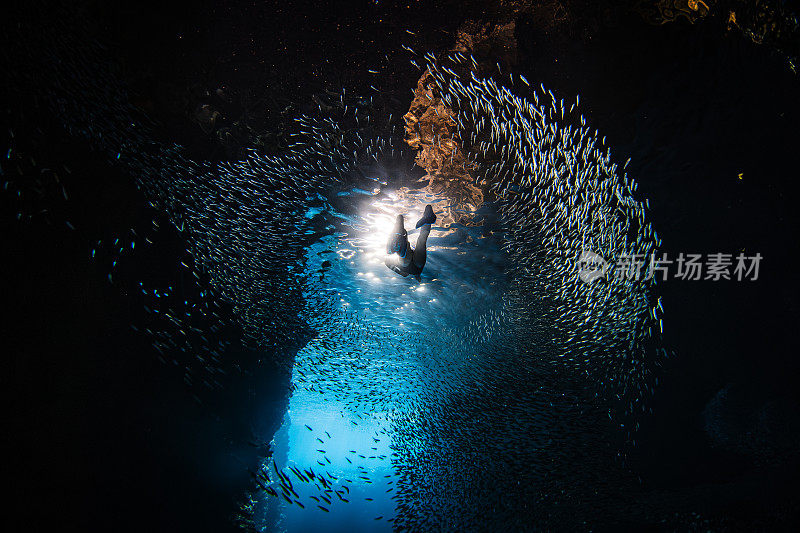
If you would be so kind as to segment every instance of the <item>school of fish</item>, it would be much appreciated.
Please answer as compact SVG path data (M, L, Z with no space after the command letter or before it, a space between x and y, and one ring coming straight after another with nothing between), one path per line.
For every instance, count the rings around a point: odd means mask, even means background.
M38 32L43 71L37 96L71 135L85 139L107 156L108 164L130 176L156 214L149 226L91 242L91 255L103 255L110 266L109 281L122 258L152 244L149 234L168 223L185 239L187 255L181 264L202 286L195 301L175 302L170 287L140 287L160 325L141 328L162 355L180 351L199 358L206 386L225 368L225 343L210 342L207 328L220 328L219 302L228 306L250 349L276 351L302 337L307 340L294 359L293 385L345 406L352 415L382 420L372 439L390 439L392 455L370 453L373 440L345 457L361 474L345 480L330 472L324 446L332 437L324 427L308 428L319 442L320 460L311 465L280 465L268 458L253 475L253 488L241 510L242 527L255 527L260 500L272 498L310 512L329 513L332 505L348 505L351 484L375 483L377 490L391 489L396 516L379 516L399 531L581 528L617 508L618 498L637 483L624 458L636 444L636 432L658 383L658 367L666 354L661 342L663 309L652 281L610 276L588 284L579 279L577 259L587 249L610 261L624 255L648 256L657 250L660 240L646 217L648 200L637 197L637 185L578 111L578 106L509 72L479 77L474 59L462 53L414 55L413 62L433 74L444 102L455 112L461 146L478 169L477 184L488 186L496 198L488 208L497 217L495 231L446 245L447 227L431 238L431 270L440 260L438 277L463 271L463 279L425 280L415 285L359 285L351 280L365 255L347 243L365 224L361 213L347 211L345 190L378 201L398 185L398 177L385 169L412 158L397 124L375 119L371 97L341 93L338 101L296 118L292 144L281 154L268 155L251 150L238 162L195 161L181 146L160 140L153 125L128 102L116 68L101 45L83 40L74 30ZM44 179L35 162L10 177L16 158L12 131L2 171L5 189L22 197L26 175ZM473 279L458 265L479 267L484 261L468 262L486 246L496 261ZM390 480L370 478L369 461L389 461L395 474ZM296 483L315 487L315 494L302 502ZM7 63L34 62L16 47L4 53L24 54ZM35 30L21 25L19 39ZM9 71L10 83L26 73ZM192 367L186 366L187 381L195 380Z

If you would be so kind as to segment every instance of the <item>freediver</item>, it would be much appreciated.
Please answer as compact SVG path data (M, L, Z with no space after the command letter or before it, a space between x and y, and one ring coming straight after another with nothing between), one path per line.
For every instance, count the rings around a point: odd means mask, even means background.
M387 252L388 256L385 261L386 266L404 277L410 274L414 276L419 280L426 261L426 243L433 224L437 218L432 209L431 205L427 205L422 217L416 224L416 228L421 228L417 240L416 247L411 249L408 242L407 233L404 227L404 216L398 214L393 232L390 236L387 243Z

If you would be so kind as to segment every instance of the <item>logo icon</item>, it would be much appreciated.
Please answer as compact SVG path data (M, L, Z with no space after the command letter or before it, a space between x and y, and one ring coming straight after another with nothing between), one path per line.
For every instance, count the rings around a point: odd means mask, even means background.
M590 284L596 280L605 277L606 273L609 271L610 267L606 260L601 256L593 252L587 250L583 250L578 260L579 278L585 283Z

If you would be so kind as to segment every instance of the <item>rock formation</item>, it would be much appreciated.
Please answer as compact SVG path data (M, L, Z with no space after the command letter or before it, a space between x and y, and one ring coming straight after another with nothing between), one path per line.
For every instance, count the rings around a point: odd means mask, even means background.
M474 182L474 177L469 173L474 167L466 158L458 137L455 114L439 97L435 83L429 71L426 71L418 82L414 98L408 112L404 117L405 122L406 141L412 148L417 149L416 164L427 171L428 190L436 195L448 197L452 200L451 205L441 219L439 224L448 224L454 222L468 222L455 211L474 211L483 201L483 194Z

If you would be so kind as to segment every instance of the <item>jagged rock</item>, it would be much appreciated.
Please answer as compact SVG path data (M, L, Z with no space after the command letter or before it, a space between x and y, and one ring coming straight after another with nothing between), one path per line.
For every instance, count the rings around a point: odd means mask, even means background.
M683 18L691 23L703 18L710 12L717 2L717 0L646 0L638 4L635 8L646 21L653 24L664 24L674 21L679 18Z
M786 58L788 65L792 72L797 73L798 56L800 58L800 16L797 11L793 10L790 3L777 0L764 0L756 2L750 2L743 0L732 0L726 3L728 29L737 30L755 43L765 45L775 50Z
M798 58L800 54L800 19L796 10L790 3L779 0L640 0L633 8L648 22L654 24L665 24L681 19L693 23L712 15L723 17L729 30L736 30L755 43L765 45L772 48L785 57L791 70L796 73Z
M435 81L427 69L420 78L408 113L404 116L407 143L418 151L415 162L427 172L427 191L452 200L440 219L440 224L445 225L455 222L470 225L473 218L467 214L474 211L484 202L484 192L476 182L473 173L475 167L465 156L458 134L455 113L440 99ZM468 20L459 28L452 51L475 56L480 72L493 68L498 60L506 65L514 65L519 60L515 35L516 24L513 19L504 23L494 23ZM512 15L516 13L515 8L506 8Z
M513 20L504 24L495 24L472 21L466 21L458 30L453 50L473 55L483 68L499 60L506 65L516 65L518 60L517 42L515 36L516 24Z
M485 191L476 182L474 175L475 167L467 161L457 131L454 114L438 96L437 89L430 73L426 71L419 80L409 111L404 117L407 143L418 152L415 162L427 172L428 191L451 200L451 206L440 220L443 225L453 222L471 224L471 217L465 214L473 211L483 203ZM478 72L486 74L501 68L513 67L520 60L516 37L517 19L525 15L536 27L550 34L559 35L581 16L591 20L597 17L597 8L586 13L585 7L568 0L500 0L485 21L467 20L458 29L452 51L475 57ZM695 4L701 0L680 0Z
M418 82L410 108L404 117L406 137L406 141L412 148L417 149L416 164L427 171L428 189L432 193L450 198L452 203L440 220L440 225L455 222L469 223L465 216L456 211L473 211L484 201L481 189L475 185L474 177L469 173L475 168L466 158L457 135L457 126L454 113L440 98L432 75L426 70Z

